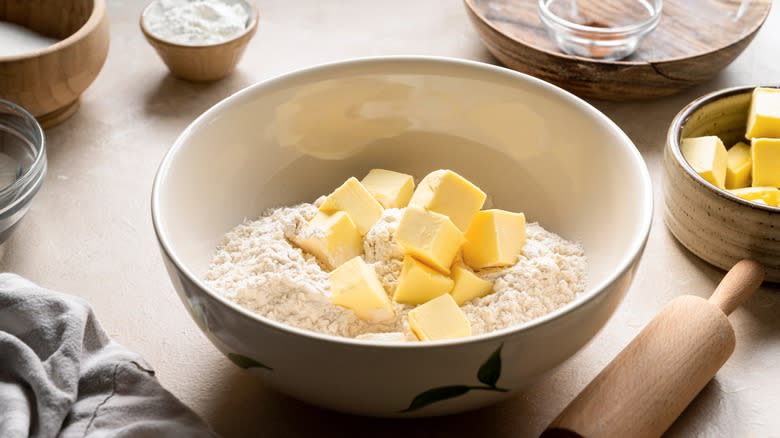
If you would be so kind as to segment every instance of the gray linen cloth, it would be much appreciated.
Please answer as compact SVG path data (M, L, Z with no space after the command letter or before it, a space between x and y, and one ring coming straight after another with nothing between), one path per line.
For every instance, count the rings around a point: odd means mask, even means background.
M82 299L42 288L14 274L0 274L0 438L33 437L211 437L216 436L199 417L158 383L150 366L139 356L111 340L99 324L91 307Z

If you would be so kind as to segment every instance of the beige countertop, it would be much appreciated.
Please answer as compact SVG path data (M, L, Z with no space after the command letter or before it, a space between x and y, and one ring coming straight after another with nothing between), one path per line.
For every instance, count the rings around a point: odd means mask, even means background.
M379 1L257 0L261 16L258 32L237 72L223 81L207 85L187 83L173 78L143 37L137 23L145 1L109 0L112 38L110 52L103 72L83 96L81 109L72 119L47 131L49 170L46 182L19 228L5 245L0 270L19 273L44 286L84 297L92 303L102 324L116 340L143 355L155 367L162 383L208 421L223 436L326 437L363 436L449 437L454 436L535 436L670 299L683 293L708 296L723 273L696 258L675 242L663 223L660 185L663 141L670 120L688 101L711 90L742 84L768 84L780 81L777 46L780 42L780 11L776 7L750 47L716 78L678 96L646 102L622 103L591 102L619 124L637 145L649 167L655 187L655 221L642 262L628 295L608 324L589 345L549 377L506 402L472 413L444 418L402 421L352 417L308 406L266 388L225 359L202 334L181 305L163 267L150 219L150 191L158 164L179 133L200 113L231 93L253 83L305 66L348 58L392 54L417 54L451 56L496 63L477 38L461 2L448 0L409 0ZM754 298L730 317L737 331L737 347L731 359L668 432L668 436L780 436L780 366L780 287L764 287Z

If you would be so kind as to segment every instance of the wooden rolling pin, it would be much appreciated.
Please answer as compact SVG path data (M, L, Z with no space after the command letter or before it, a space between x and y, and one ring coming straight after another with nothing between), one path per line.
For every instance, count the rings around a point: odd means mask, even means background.
M759 287L765 275L763 267L755 261L741 260L727 273L709 300L694 296L681 296L670 302L639 334L566 408L550 425L541 437L633 437L660 437L727 360L735 347L735 334L727 316Z

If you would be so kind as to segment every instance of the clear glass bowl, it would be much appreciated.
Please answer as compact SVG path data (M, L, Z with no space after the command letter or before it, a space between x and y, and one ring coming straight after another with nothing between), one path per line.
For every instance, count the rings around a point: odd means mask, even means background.
M657 26L661 16L663 0L538 0L538 7L540 19L562 51L571 55L604 60L618 60L633 54L642 39Z
M44 132L37 121L31 114L21 107L13 103L0 99L0 243L4 242L27 211L33 198L38 191L44 180L47 168Z

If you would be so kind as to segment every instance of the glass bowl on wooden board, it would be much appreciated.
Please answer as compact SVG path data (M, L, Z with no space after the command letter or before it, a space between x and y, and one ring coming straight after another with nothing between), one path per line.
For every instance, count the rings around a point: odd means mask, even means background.
M32 51L4 56L0 49L0 98L19 104L35 116L44 128L56 125L69 117L78 110L80 96L93 82L101 70L107 56L109 44L109 23L104 0L7 0L0 9L0 21L20 26L25 29L56 41L51 45Z
M742 86L717 91L696 99L678 113L669 128L664 154L663 192L665 205L664 216L666 225L680 243L703 260L726 271L739 260L746 258L753 259L765 265L767 281L780 282L780 207L758 204L736 196L728 190L717 187L698 174L684 158L680 145L683 138L717 135L727 147L745 139L746 129L752 93L756 86Z
M771 0L755 0L743 2L726 2L714 0L665 0L659 23L654 31L648 34L632 55L620 60L595 59L564 53L550 36L540 17L536 1L494 0L464 0L470 19L483 43L498 60L508 67L537 77L560 86L580 96L620 101L652 98L674 94L711 78L730 63L746 48L765 21L771 5ZM624 0L610 0L596 3L610 8Z
M562 51L571 55L603 60L620 60L634 53L643 39L656 28L661 17L663 0L624 0L608 4L602 0L538 0L539 17L551 36Z
M460 412L497 402L539 380L585 345L608 320L630 285L649 232L652 215L652 191L648 171L634 144L612 121L581 99L543 81L503 68L475 62L436 57L380 57L334 63L294 72L248 87L209 109L181 134L159 167L152 194L152 217L165 265L185 308L220 351L277 390L313 404L350 413L391 417L439 415ZM492 196L493 207L524 212L529 221L536 221L569 240L582 243L587 260L587 286L575 300L546 315L523 324L465 338L420 342L384 342L327 335L286 325L250 311L225 298L204 279L215 250L225 233L247 218L255 218L268 208L310 201L350 177L364 175L372 168L391 169L421 178L435 169L453 169Z

